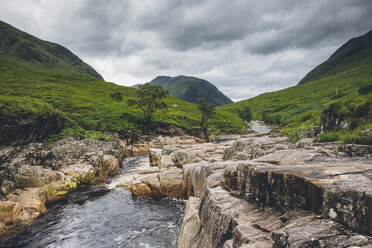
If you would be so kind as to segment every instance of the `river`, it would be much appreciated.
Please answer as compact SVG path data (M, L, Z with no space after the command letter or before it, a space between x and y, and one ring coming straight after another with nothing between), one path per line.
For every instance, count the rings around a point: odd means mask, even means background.
M250 122L252 123L251 128L251 129L256 132L263 133L268 133L272 130L271 129L269 126L265 125L258 121L255 120Z
M167 199L133 198L130 192L122 188L111 188L109 192L102 196L77 204L56 204L49 208L47 213L38 219L23 232L5 243L0 247L24 247L28 248L61 247L71 248L98 247L141 247L150 248L176 247L179 230L184 216L185 204L184 200ZM115 185L117 181L122 181L137 166L147 166L148 155L125 159L122 164L123 173L112 180L108 186Z

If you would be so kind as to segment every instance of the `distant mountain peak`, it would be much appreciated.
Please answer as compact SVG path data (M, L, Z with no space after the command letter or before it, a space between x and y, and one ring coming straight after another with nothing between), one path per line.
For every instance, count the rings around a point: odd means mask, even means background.
M203 98L209 103L213 103L218 106L234 102L226 96L220 91L212 84L206 80L191 76L179 75L174 77L166 76L158 76L149 83L161 85L164 88L169 90L171 96L176 97L180 99L194 103L197 103L198 98Z

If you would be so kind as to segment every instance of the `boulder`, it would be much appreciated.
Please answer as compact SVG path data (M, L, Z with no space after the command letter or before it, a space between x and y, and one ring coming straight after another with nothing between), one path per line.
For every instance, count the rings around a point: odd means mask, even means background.
M179 248L200 248L207 247L208 241L206 238L205 234L200 222L199 213L198 209L200 205L200 198L190 197L187 202L184 219L182 225L179 235L177 246Z
M183 176L182 169L177 168L173 167L173 168L141 174L139 173L133 175L134 180L131 187L129 187L132 192L134 196L141 197L153 196L154 197L166 197L181 198L185 198L186 194L186 190L184 186Z
M186 193L185 190L183 182L183 176L182 169L176 168L172 168L170 169L164 170L160 172L159 173L160 187L161 195L163 196L175 198L181 198L181 199L185 198Z
M161 167L159 168L169 168L175 166L173 160L172 156L170 155L163 155L161 159Z
M310 161L316 157L318 156L322 156L323 154L316 151L316 150L299 149L295 149L293 150L279 150L261 157L252 160L252 161L268 163L275 164L292 164L306 162Z
M45 185L53 181L56 181L61 179L62 177L61 173L59 173L50 169L45 169L41 166L37 166L21 165L18 169L17 173L15 173L14 178L14 182L16 187L18 188L37 187ZM9 181L8 185L11 184Z
M161 152L162 150L162 155L169 155L174 152L178 150L180 148L175 147L177 146L166 145L165 146L164 145L162 149Z
M150 166L157 167L161 168L162 166L161 167L162 154L161 149L150 148L149 153L149 158Z
M313 145L315 141L315 139L313 138L303 138L301 139L296 143L296 147L300 148L309 147Z

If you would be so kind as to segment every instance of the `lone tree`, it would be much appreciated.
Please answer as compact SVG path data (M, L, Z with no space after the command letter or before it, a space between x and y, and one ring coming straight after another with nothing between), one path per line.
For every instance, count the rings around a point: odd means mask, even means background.
M243 109L238 110L238 114L241 119L246 122L250 122L252 119L252 114L249 106L244 106Z
M135 106L139 108L143 111L144 116L144 120L145 132L150 124L152 120L153 114L159 109L166 109L167 105L161 100L169 95L168 90L165 90L159 85L147 83L146 84L140 85L136 93L138 98L136 99L128 99L126 103L130 106Z
M208 123L208 119L212 118L215 113L215 105L212 103L208 104L203 98L199 98L198 100L199 106L198 104L198 108L201 112L201 120L200 124L206 141L209 142Z

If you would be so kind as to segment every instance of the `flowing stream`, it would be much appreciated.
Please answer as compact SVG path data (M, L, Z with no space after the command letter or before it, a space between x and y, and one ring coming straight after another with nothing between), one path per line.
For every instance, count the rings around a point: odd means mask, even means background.
M268 133L272 130L271 129L270 127L263 124L258 121L254 120L256 121L252 121L252 124L251 129L256 132L263 133Z
M28 248L49 247L83 248L104 247L143 247L147 248L154 247L176 247L179 230L183 219L185 207L185 201L172 199L155 199L133 198L130 192L122 188L118 188L114 186L130 177L134 167L141 166L148 166L148 155L125 159L122 164L123 173L117 177L112 179L108 185L111 189L104 195L75 204L57 204L48 209L48 213L38 219L22 233L8 241L0 247L24 247Z

